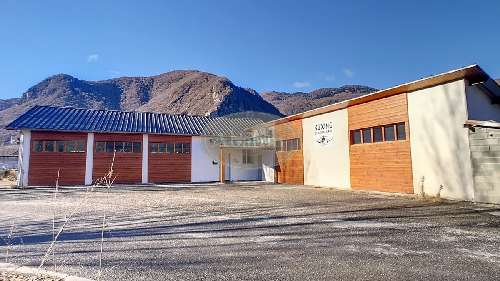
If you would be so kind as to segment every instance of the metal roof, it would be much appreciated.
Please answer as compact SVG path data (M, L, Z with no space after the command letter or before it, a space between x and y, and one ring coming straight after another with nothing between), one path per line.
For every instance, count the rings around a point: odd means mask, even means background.
M11 130L29 129L33 130L56 131L85 132L141 133L178 135L213 136L239 136L245 134L245 130L253 126L263 123L263 120L248 118L218 117L179 115L147 112L130 112L111 110L105 110L83 109L68 107L42 106L34 106L29 110L5 127Z

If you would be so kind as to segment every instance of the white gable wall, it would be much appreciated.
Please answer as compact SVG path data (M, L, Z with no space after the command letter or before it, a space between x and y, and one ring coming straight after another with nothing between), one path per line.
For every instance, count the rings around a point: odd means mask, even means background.
M303 119L303 144L304 166L304 181L305 185L310 185L350 189L350 168L349 145L348 113L347 109L343 109ZM315 127L320 124L332 124L332 129L331 140L327 138L327 143L318 143Z
M409 119L414 192L419 195L423 190L426 194L435 196L440 193L443 198L466 200L473 200L473 182L468 133L468 129L463 126L468 117L465 90L465 80L460 80L409 93L408 94L408 109Z

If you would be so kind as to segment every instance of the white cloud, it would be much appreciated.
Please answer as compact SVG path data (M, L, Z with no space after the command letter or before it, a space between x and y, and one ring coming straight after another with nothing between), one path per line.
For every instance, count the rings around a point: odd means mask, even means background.
M343 71L344 75L350 78L352 78L354 76L354 72L350 69L349 68L345 68L341 71Z
M311 84L309 82L305 81L298 81L293 83L293 87L298 88L306 88L311 86Z
M97 62L99 59L99 54L91 54L87 56L87 62L90 63Z
M121 74L121 72L117 70L109 70L109 73L113 76L117 76Z
M336 79L336 78L334 74L325 74L324 76L324 80L329 82L337 80Z

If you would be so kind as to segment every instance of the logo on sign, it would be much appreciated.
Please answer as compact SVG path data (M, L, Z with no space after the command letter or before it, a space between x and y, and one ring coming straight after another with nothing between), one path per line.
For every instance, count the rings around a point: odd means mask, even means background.
M315 125L314 130L314 138L317 143L325 146L333 142L333 122L323 122Z

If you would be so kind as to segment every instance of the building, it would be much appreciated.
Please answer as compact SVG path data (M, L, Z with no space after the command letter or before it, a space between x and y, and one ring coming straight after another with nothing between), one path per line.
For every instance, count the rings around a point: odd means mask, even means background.
M378 91L368 95L264 123L260 120L248 118L218 118L131 112L89 110L49 107L35 107L10 124L7 129L22 130L20 160L21 173L20 185L52 185L59 170L62 184L90 184L107 172L114 155L118 183L194 182L236 180L263 180L272 182L341 188L345 189L424 194L452 199L500 203L500 86L477 65L473 65Z
M112 163L116 183L206 182L222 180L261 180L262 170L260 164L261 155L256 149L261 149L264 145L255 141L246 129L264 123L260 120L249 118L221 118L200 116L172 115L158 113L79 109L67 107L35 106L6 127L9 129L21 131L19 156L19 186L54 186L57 178L60 185L91 185L108 173Z
M500 203L500 123L500 97L500 87L477 64L379 91L368 95L279 119L266 124L275 130L278 165L276 169L278 182L349 189L422 194L452 199ZM290 139L300 144L292 144L292 149L288 149ZM490 120L497 122L479 122Z

